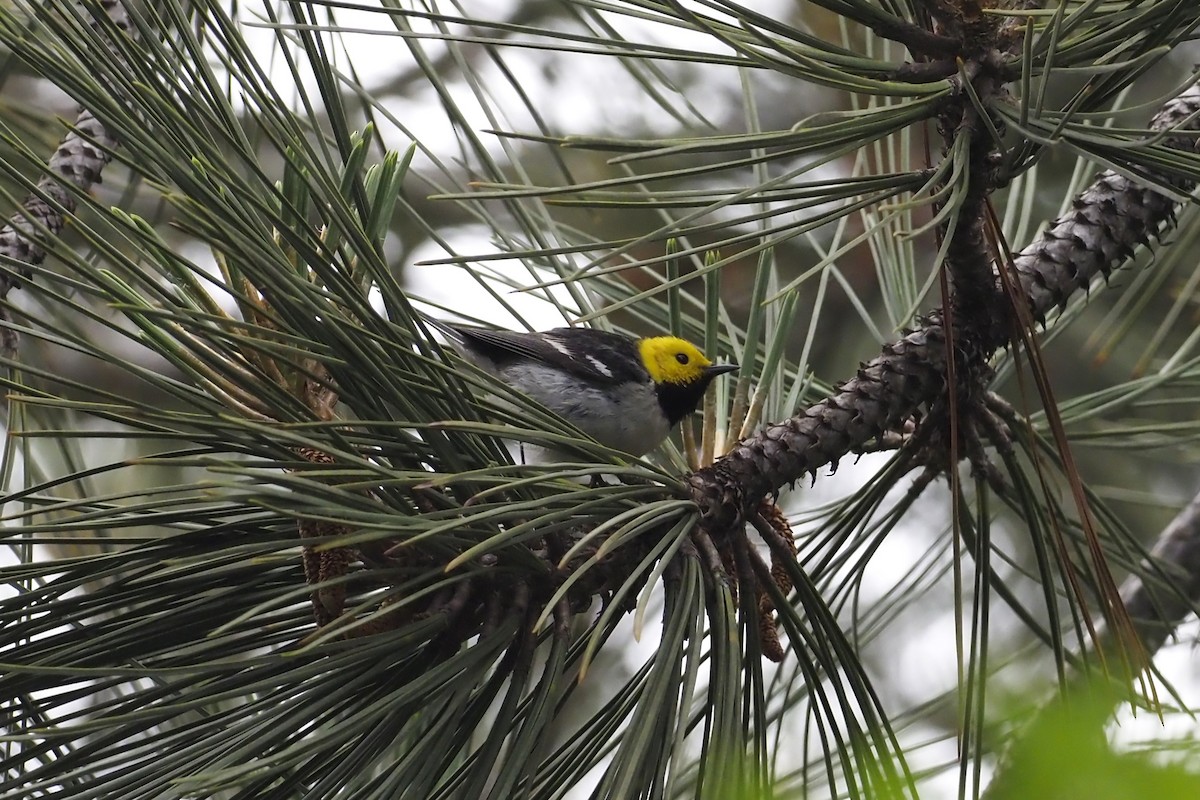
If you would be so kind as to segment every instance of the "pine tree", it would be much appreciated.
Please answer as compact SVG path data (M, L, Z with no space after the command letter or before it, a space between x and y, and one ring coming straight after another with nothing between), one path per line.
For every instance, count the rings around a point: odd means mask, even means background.
M21 77L80 106L68 121L9 91L0 155L10 223L0 233L4 385L7 395L0 703L4 715L3 798L627 798L1196 796L1200 780L1181 767L1103 744L1114 714L1187 720L1189 699L1154 665L1200 597L1200 497L1191 501L1197 408L1194 315L1198 88L1183 62L1200 17L1193 1L846 0L761 4L636 0L444 4L289 2L276 5L18 1L0 10L10 88ZM528 398L517 397L440 345L427 319L481 314L457 299L471 285L519 326L533 313L630 333L673 331L742 366L673 442L645 461L606 450ZM524 465L512 441L569 451L569 464ZM913 661L951 683L926 697L911 687ZM1195 747L1187 735L1157 739L1159 754ZM828 473L861 458L851 488Z

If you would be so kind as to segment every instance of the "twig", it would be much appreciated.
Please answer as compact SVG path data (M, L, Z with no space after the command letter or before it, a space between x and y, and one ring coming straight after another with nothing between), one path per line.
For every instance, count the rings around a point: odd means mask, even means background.
M25 201L0 232L0 260L20 263L19 274L29 277L33 268L41 264L46 256L45 246L38 241L55 240L63 229L67 218L76 208L76 192L86 192L101 181L101 174L119 142L89 110L81 108L74 124L49 159L48 166ZM100 0L99 4L110 22L130 37L136 33L124 8L117 0ZM15 355L17 347L15 334L6 326L0 345L7 356ZM18 281L9 273L0 273L0 300L4 299ZM92 27L97 28L102 22L80 4Z

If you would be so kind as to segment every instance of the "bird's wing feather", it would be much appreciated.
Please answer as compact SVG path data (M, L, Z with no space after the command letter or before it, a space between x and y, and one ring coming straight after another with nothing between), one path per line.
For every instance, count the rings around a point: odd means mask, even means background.
M616 384L629 379L628 370L621 372L615 370L602 361L581 352L579 346L572 346L582 329L561 328L540 334L459 326L453 328L463 337L464 343L499 365L515 357L526 358L548 364L595 383L606 384ZM620 343L622 338L612 334L614 343ZM594 340L595 331L589 331Z

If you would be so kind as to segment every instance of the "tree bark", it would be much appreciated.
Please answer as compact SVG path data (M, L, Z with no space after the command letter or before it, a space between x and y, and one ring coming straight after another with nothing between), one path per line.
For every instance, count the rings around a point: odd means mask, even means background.
M940 401L946 393L947 338L941 310L924 317L917 328L884 347L881 354L859 368L856 375L841 383L833 395L789 419L771 425L734 446L726 456L689 477L693 497L701 509L706 529L721 532L743 522L747 514L768 496L902 426L916 414ZM1107 274L1130 259L1139 246L1150 245L1172 225L1179 201L1151 186L1107 170L1076 198L1071 211L1054 222L1015 257L1013 267L1019 288L1033 319L1044 322L1048 313L1064 306L1074 293L1088 288L1095 277ZM1154 131L1194 130L1200 106L1200 88L1193 86L1166 104L1150 123ZM989 334L970 343L987 358L1007 343L1002 326L992 326ZM1159 145L1194 151L1195 137L1183 134L1165 137ZM1158 175L1154 178L1187 193L1193 185L1170 175Z

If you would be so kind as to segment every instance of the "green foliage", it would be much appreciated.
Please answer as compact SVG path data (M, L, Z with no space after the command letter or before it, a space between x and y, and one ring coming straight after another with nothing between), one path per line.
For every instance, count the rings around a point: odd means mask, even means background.
M989 792L989 797L999 800L1036 797L1051 800L1085 797L1101 800L1122 800L1149 797L1177 800L1195 797L1200 790L1200 776L1180 764L1169 763L1153 753L1116 753L1106 741L1099 725L1109 714L1115 698L1096 693L1078 696L1071 704L1057 703L1041 713L1033 726L1020 735L1011 751L1003 778Z

